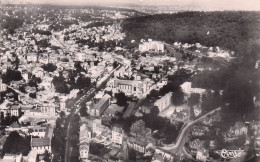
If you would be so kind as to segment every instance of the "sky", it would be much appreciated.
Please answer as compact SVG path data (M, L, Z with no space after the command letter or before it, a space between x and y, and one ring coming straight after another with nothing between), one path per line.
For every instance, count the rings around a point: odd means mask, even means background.
M96 4L100 5L104 4L104 5L117 3L118 4L127 4L148 5L161 5L176 6L193 5L198 6L203 9L204 8L210 8L213 10L219 10L217 9L224 10L259 10L260 12L260 0L2 0L2 2L7 1L11 1L15 2L19 1L23 1L31 3L41 3L62 4L77 4L75 5L84 4Z

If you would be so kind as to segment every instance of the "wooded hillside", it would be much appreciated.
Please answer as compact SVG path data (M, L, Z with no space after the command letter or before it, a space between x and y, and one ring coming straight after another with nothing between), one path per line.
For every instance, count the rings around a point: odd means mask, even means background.
M139 17L135 17L127 19L122 23L123 30L126 32L128 40L136 40L152 38L152 39L164 41L168 43L173 43L177 41L184 43L201 43L201 44L209 47L214 46L218 46L227 49L232 50L238 53L243 53L243 52L249 44L253 44L257 40L259 40L260 36L260 12L233 12L185 12L173 14L168 14L152 15Z

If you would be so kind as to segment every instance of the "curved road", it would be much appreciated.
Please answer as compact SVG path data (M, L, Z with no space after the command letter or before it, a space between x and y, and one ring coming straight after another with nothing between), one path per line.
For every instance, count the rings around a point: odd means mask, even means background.
M189 128L197 122L203 119L207 116L216 112L217 111L221 110L221 108L220 107L216 109L211 111L197 119L193 121L189 121L186 125L182 130L179 136L178 137L180 138L178 138L176 143L175 144L171 144L164 147L161 147L161 149L171 151L171 152L176 154L181 152L184 145L186 141L187 140L185 140L189 132Z

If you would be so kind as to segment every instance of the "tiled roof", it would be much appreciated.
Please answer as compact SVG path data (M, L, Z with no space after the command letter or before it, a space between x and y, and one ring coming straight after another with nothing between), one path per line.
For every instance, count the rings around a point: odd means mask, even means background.
M13 122L10 126L12 128L20 128L20 126L17 122Z

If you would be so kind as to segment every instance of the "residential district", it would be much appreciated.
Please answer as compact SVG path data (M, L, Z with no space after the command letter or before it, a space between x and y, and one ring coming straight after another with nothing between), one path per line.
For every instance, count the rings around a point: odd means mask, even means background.
M0 99L1 123L0 138L1 162L22 162L51 161L55 162L98 161L150 161L154 162L175 161L220 161L226 158L220 155L224 149L233 151L233 157L226 157L238 162L251 149L256 152L255 156L259 155L260 147L260 128L259 121L255 119L249 120L240 119L231 121L223 120L224 107L228 105L221 103L224 90L217 90L201 88L194 78L196 74L216 70L231 63L235 58L232 51L226 51L217 47L206 47L199 44L184 44L177 42L173 44L168 44L160 40L144 39L127 41L126 36L120 25L123 19L143 14L132 10L96 7L78 8L72 8L49 6L25 6L21 5L13 6L7 5L1 7L0 56L1 69L0 84ZM254 104L259 110L260 102L260 95L254 97ZM215 64L210 64L207 60L214 60ZM260 61L256 61L256 70Z

